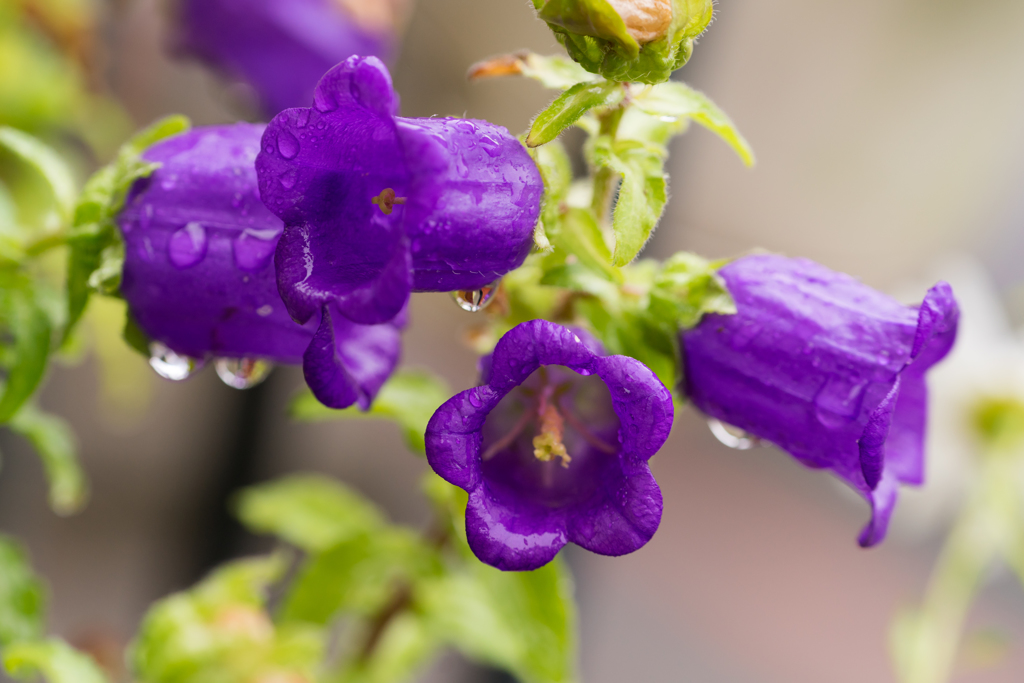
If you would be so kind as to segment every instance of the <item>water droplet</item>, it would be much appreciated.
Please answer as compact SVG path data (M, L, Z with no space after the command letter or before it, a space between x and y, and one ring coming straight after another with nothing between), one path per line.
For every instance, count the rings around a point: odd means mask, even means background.
M498 282L496 282L477 290L463 290L452 292L452 296L458 306L464 310L470 312L477 312L482 310L488 306L493 300L498 288Z
M139 224L140 228L147 229L150 225L154 212L154 207L150 204L145 204L142 209Z
M256 313L262 317L267 317L273 313L273 308L270 304L266 304L256 309Z
M267 265L273 256L276 245L276 239L281 231L277 229L266 229L262 230L247 228L242 233L233 243L233 253L236 266L240 269L246 271L258 271Z
M168 253L171 263L178 268L184 269L194 265L202 260L206 254L208 242L206 230L197 222L189 222L182 228L178 230L171 236L168 247Z
M300 148L298 140L290 133L286 131L280 131L277 140L278 149L282 157L286 159L293 159L298 153Z
M501 153L501 141L486 134L480 137L480 145L490 157L498 157Z
M303 128L307 126L309 120L310 114L310 108L299 108L295 117L295 125L299 128Z
M273 368L273 364L265 360L249 358L218 358L215 362L215 367L219 378L228 386L238 389L249 389L263 382Z
M760 440L746 432L726 424L714 418L709 418L707 422L710 430L719 442L730 448L738 450L748 450L760 444Z
M297 178L296 171L293 169L288 171L279 178L280 184L286 189L290 189L295 186Z
M205 361L177 354L161 342L154 342L149 345L150 356L149 364L157 374L166 379L177 381L185 380L204 365Z

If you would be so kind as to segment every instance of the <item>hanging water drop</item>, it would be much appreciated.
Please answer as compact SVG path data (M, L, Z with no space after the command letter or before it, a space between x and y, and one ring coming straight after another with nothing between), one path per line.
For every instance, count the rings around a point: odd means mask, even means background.
M154 341L149 344L150 357L149 363L155 372L163 378L174 381L181 381L186 379L203 366L206 361L177 354L161 342Z
M174 266L180 269L191 267L201 261L206 255L208 243L208 236L203 226L197 222L189 222L182 228L178 230L171 236L168 246L169 259Z
M227 385L236 389L249 389L263 382L273 368L273 364L263 359L245 358L218 358L215 362L215 368L219 378Z
M460 308L469 312L477 312L482 310L488 306L494 299L498 288L498 281L480 289L474 290L463 290L452 292L452 297Z
M760 440L746 432L726 424L714 418L709 418L707 422L710 430L719 442L728 447L737 450L748 450L760 444Z

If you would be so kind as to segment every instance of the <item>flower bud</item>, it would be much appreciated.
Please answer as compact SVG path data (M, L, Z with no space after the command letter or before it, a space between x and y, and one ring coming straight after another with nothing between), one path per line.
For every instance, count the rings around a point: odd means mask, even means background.
M668 80L671 72L685 64L692 52L693 41L709 24L713 13L712 0L533 0L540 18L546 21L570 56L589 71L599 74L610 80L656 83Z

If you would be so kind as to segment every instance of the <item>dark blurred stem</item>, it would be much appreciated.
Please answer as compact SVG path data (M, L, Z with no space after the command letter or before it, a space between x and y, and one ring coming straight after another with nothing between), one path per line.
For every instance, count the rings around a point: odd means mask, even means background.
M232 428L228 430L220 468L212 474L208 497L201 503L197 521L199 525L195 574L189 578L191 583L200 578L217 565L236 556L241 550L246 531L229 510L230 498L241 488L255 482L259 464L259 445L264 436L261 429L266 406L270 396L274 379L273 374L265 383L244 391L227 390L237 397L233 402L236 407Z
M618 177L615 171L607 167L599 168L594 176L592 210L600 227L605 228L610 224L610 218L611 206ZM599 134L610 136L614 142L619 124L625 111L625 106L620 106L598 115L600 126Z

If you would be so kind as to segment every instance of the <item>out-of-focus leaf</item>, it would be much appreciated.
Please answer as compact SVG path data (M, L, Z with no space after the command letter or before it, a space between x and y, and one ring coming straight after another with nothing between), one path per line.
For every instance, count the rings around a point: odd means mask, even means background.
M218 570L190 591L175 594L155 604L144 619L129 656L135 679L147 683L251 683L255 681L293 680L312 681L323 654L325 634L320 630L299 623L275 627L265 610L264 597L270 584L282 575L284 563L280 556L235 561Z
M378 641L371 657L366 661L357 660L337 677L332 679L332 683L399 683L411 680L416 673L438 649L439 644L429 629L428 625L420 615L405 611L392 619Z
M392 375L381 389L368 411L364 412L355 407L339 410L329 408L321 404L307 389L299 394L291 405L290 412L295 419L305 422L316 422L343 419L385 418L397 423L402 429L407 444L411 450L422 454L424 450L424 435L427 423L436 410L452 394L444 381L431 373L421 370L400 370Z
M679 82L666 82L654 86L636 97L634 104L638 109L653 116L679 119L686 118L693 120L717 134L733 148L747 166L753 166L755 159L751 147L727 115L705 95Z
M478 562L471 562L464 572L450 574L425 584L421 592L421 606L433 633L470 657L505 669L526 683L554 683L576 681L576 617L571 576L559 557L553 562L533 572L502 572Z
M41 674L50 683L107 683L107 677L93 659L88 655L75 649L60 639L47 639L16 642L4 649L3 658L5 667L12 676L21 679L30 679Z
M61 156L47 145L30 135L19 130L5 126L0 126L0 144L35 168L47 182L52 191L61 215L65 221L70 219L77 195L76 184L70 169Z
M16 641L39 639L43 634L46 603L46 592L43 584L34 573L29 563L26 552L18 541L0 534L0 649Z
M0 293L0 298L5 304L6 327L13 340L10 357L6 362L7 374L0 399L0 423L8 422L33 394L44 376L50 351L51 339L50 320L45 311L38 306L27 284L19 282L5 292Z
M621 282L621 274L611 265L611 255L593 215L587 210L570 207L556 224L557 228L551 231L548 236L554 245L568 254L574 255L583 265L612 282Z
M667 387L675 387L679 378L679 355L675 329L666 329L643 312L631 309L610 312L604 303L595 299L577 301L576 310L586 320L610 353L630 356L647 365Z
M613 299L618 296L618 286L598 275L588 268L577 263L558 266L547 271L539 283L543 285L560 287L574 291L587 293L605 300Z
M114 221L135 181L152 173L158 165L141 159L142 152L154 143L189 129L189 120L181 116L170 116L159 121L142 131L122 146L115 160L95 173L85 185L75 210L73 226L68 236L71 252L68 263L68 311L65 339L84 312L90 293L95 290L110 292L112 288L119 286L119 275L123 261L123 247L119 231Z
M282 608L281 619L325 625L339 612L354 613L367 616L379 612L401 587L410 587L419 577L439 572L439 561L435 551L413 532L397 527L382 527L372 532L363 534L310 557L296 579Z
M592 109L612 107L620 103L624 96L625 92L621 84L609 81L579 83L569 88L557 98L543 111L536 118L527 137L527 146L537 147L553 140L566 128L572 125L584 114Z
M725 263L720 261L710 261L689 252L679 252L665 262L650 292L648 310L654 318L669 328L689 329L698 324L705 313L732 314L736 312L735 304L722 279L717 272Z
M542 251L550 250L551 244L548 235L549 230L557 230L556 224L560 220L562 207L573 181L571 162L561 142L555 140L548 144L529 150L541 174L544 184L545 190L542 202L541 218L535 231L535 244Z
M88 483L76 455L75 440L70 426L60 417L42 412L32 404L25 404L8 425L12 430L24 436L32 443L42 460L49 484L49 500L51 508L59 515L74 514L83 508L88 498Z
M273 534L307 551L322 551L379 527L384 523L377 508L361 495L338 482L319 475L299 474L245 489L239 494L235 505L237 514L244 524L254 531Z

